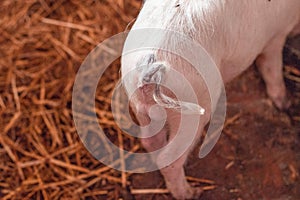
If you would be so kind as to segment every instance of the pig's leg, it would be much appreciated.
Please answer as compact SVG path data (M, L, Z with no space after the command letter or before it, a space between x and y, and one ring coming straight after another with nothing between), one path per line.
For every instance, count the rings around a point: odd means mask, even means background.
M188 148L188 149L182 156L170 165L161 169L160 170L165 179L166 185L169 190L176 199L195 199L199 198L202 192L202 188L194 188L189 185L185 177L184 166L186 160L190 151L193 145ZM168 115L168 125L170 137L171 140L177 133L178 127L180 123L180 113L174 112L170 115L172 116ZM159 167L159 162L165 160L163 158L172 156L172 150L161 153L158 157L157 163ZM184 124L181 126L189 126L188 124ZM188 131L183 134L189 134ZM185 129L183 127L183 132ZM196 139L197 141L198 135Z
M145 149L149 152L151 152L160 149L165 145L166 145L167 141L167 130L164 126L164 128L152 137L146 138L142 138L141 141L142 144ZM142 133L142 135L145 134L149 134L147 133Z
M151 152L159 149L166 145L167 141L167 130L165 125L158 133L151 137L143 138L141 138L141 142L144 148L149 152ZM150 122L150 118L147 111L150 106L146 105L139 105L137 110L135 107L136 106L131 106L134 111L135 115L141 126L145 126L149 124ZM141 134L142 137L151 134L149 129L142 129Z
M166 183L167 187L172 194L176 199L193 199L199 197L202 192L201 188L194 189L196 188L191 188L186 180L183 166L188 155L188 153L183 154L180 158L170 165L164 168L160 169ZM176 134L175 126L177 126L180 122L180 114L179 117L168 117L168 123L171 125L166 125L162 130L152 137L146 138L142 138L141 142L144 148L149 152L151 152L160 149L167 144L167 136L168 132L171 134ZM146 125L151 121L148 115L144 113L139 112L135 114L141 126ZM169 155L168 153L158 155L158 157L153 157L154 162L159 166L161 161L163 161L165 156L169 156L173 154L171 150ZM149 130L143 128L142 135L148 135ZM170 139L174 137L176 135L170 135Z
M294 28L291 33L291 36L296 36L294 35L300 34L300 21Z
M189 185L185 177L184 167L183 167L189 153L185 153L185 154L173 163L170 165L160 170L162 174L164 177L167 187L174 197L174 198L179 199L195 199L199 198L202 192L202 188L194 188Z
M286 89L283 77L283 71L282 52L286 37L282 35L281 37L277 37L271 41L267 47L264 50L261 55L257 58L256 63L258 68L261 73L266 84L267 93L272 100L276 107L282 110L286 109L290 106L290 102L287 97L286 93Z

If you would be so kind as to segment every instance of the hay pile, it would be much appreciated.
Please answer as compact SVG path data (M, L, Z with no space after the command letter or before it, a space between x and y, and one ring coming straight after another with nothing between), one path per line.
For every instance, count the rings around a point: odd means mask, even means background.
M68 1L62 0L32 0L20 1L2 0L0 4L0 100L0 158L0 199L82 199L89 198L96 199L102 194L109 194L103 199L112 198L117 198L121 184L126 185L126 177L121 178L121 174L102 165L87 152L77 136L71 114L71 92L76 72L84 58L99 42L125 29L127 25L136 15L141 3L134 0L130 1L116 0L97 1L89 0L84 1L72 0ZM109 95L118 77L118 62L112 66L110 74L116 74L116 76L106 76L107 87L101 92L102 96L97 97L97 102L110 102ZM111 134L117 136L116 131L111 131ZM109 117L102 123L109 122ZM103 111L100 116L107 115Z

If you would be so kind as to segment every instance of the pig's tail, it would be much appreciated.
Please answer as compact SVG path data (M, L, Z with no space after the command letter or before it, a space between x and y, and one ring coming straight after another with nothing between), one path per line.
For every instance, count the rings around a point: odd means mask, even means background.
M174 99L162 93L161 86L164 74L168 71L169 68L167 64L163 62L154 62L147 66L142 72L139 82L139 87L144 86L142 85L148 84L155 83L155 87L154 91L153 96L154 101L159 105L165 108L174 109L182 113L187 114L198 114L203 115L205 111L202 107L197 104L188 102L180 101Z
M205 113L205 109L198 105L198 104L187 102L182 101L178 101L163 94L160 89L160 85L156 85L153 97L156 103L161 106L167 108L174 109L184 114L198 114L202 115Z

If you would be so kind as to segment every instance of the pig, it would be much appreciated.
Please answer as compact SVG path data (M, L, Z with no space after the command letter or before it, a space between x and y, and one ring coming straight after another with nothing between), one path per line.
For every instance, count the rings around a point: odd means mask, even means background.
M288 99L282 71L282 51L287 37L300 33L300 0L295 0L189 0L145 0L131 31L146 28L156 28L176 31L188 36L201 45L210 54L218 69L225 84L243 72L254 62L261 73L266 86L266 92L276 107L282 110L288 109L290 103ZM170 53L152 49L142 52L138 52L133 56L122 57L121 72L124 79L129 72L133 71L130 81L122 81L126 90L134 85L138 88L130 101L130 105L140 125L147 125L150 120L149 114L151 106L159 105L167 109L166 126L155 135L150 137L141 137L141 143L147 151L152 152L165 146L176 135L181 119L177 108L183 108L186 102L179 102L172 92L165 88L161 88L157 86L167 76L170 68L179 72L188 80L195 91L199 100L198 104L202 107L201 114L201 119L198 127L196 140L199 140L201 135L213 112L207 89L204 81L199 83L199 74L185 61ZM202 193L201 188L191 187L185 179L184 164L190 151L195 147L194 143L174 162L160 169L168 189L175 199L198 199ZM160 155L153 161L159 166L161 161L166 155ZM168 45L167 38L160 38L162 48ZM174 81L180 92L184 92L184 88L178 83ZM147 135L152 134L143 129L141 134ZM177 44L178 48L188 48L183 45ZM188 134L188 124L184 130ZM199 115L192 115L189 117L200 117ZM155 116L155 109L151 114ZM156 117L159 119L159 113Z

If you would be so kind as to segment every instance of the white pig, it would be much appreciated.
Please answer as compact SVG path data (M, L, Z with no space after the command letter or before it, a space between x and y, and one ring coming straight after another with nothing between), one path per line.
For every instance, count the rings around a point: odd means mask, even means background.
M266 84L267 93L278 109L287 109L290 103L286 97L286 91L282 71L282 51L287 36L300 33L300 0L146 0L132 29L155 28L173 30L186 35L198 42L210 55L216 64L225 83L231 80L245 70L256 60L256 64ZM149 49L145 54L138 53L134 56L122 59L122 77L135 68L140 68L129 82L123 82L125 88L131 87L130 84L135 84L139 89L131 100L131 105L137 119L141 125L149 124L149 109L153 104L158 104L167 108L167 124L159 133L152 137L142 139L141 141L146 150L150 152L161 148L167 144L169 140L173 138L177 131L180 120L180 113L171 108L177 108L184 105L174 99L172 93L163 89L158 90L154 83L150 84L150 80L159 82L168 76L168 71L163 63L168 63L168 66L182 74L190 83L195 91L201 105L206 111L200 122L198 129L198 138L211 117L210 101L207 88L203 82L199 84L199 76L188 63L173 55ZM192 188L186 181L183 166L192 146L178 160L160 170L165 180L168 189L176 199L198 199L202 192L200 188ZM167 44L167 38L160 38L162 47ZM159 165L160 159L154 161ZM179 48L185 48L178 43Z

